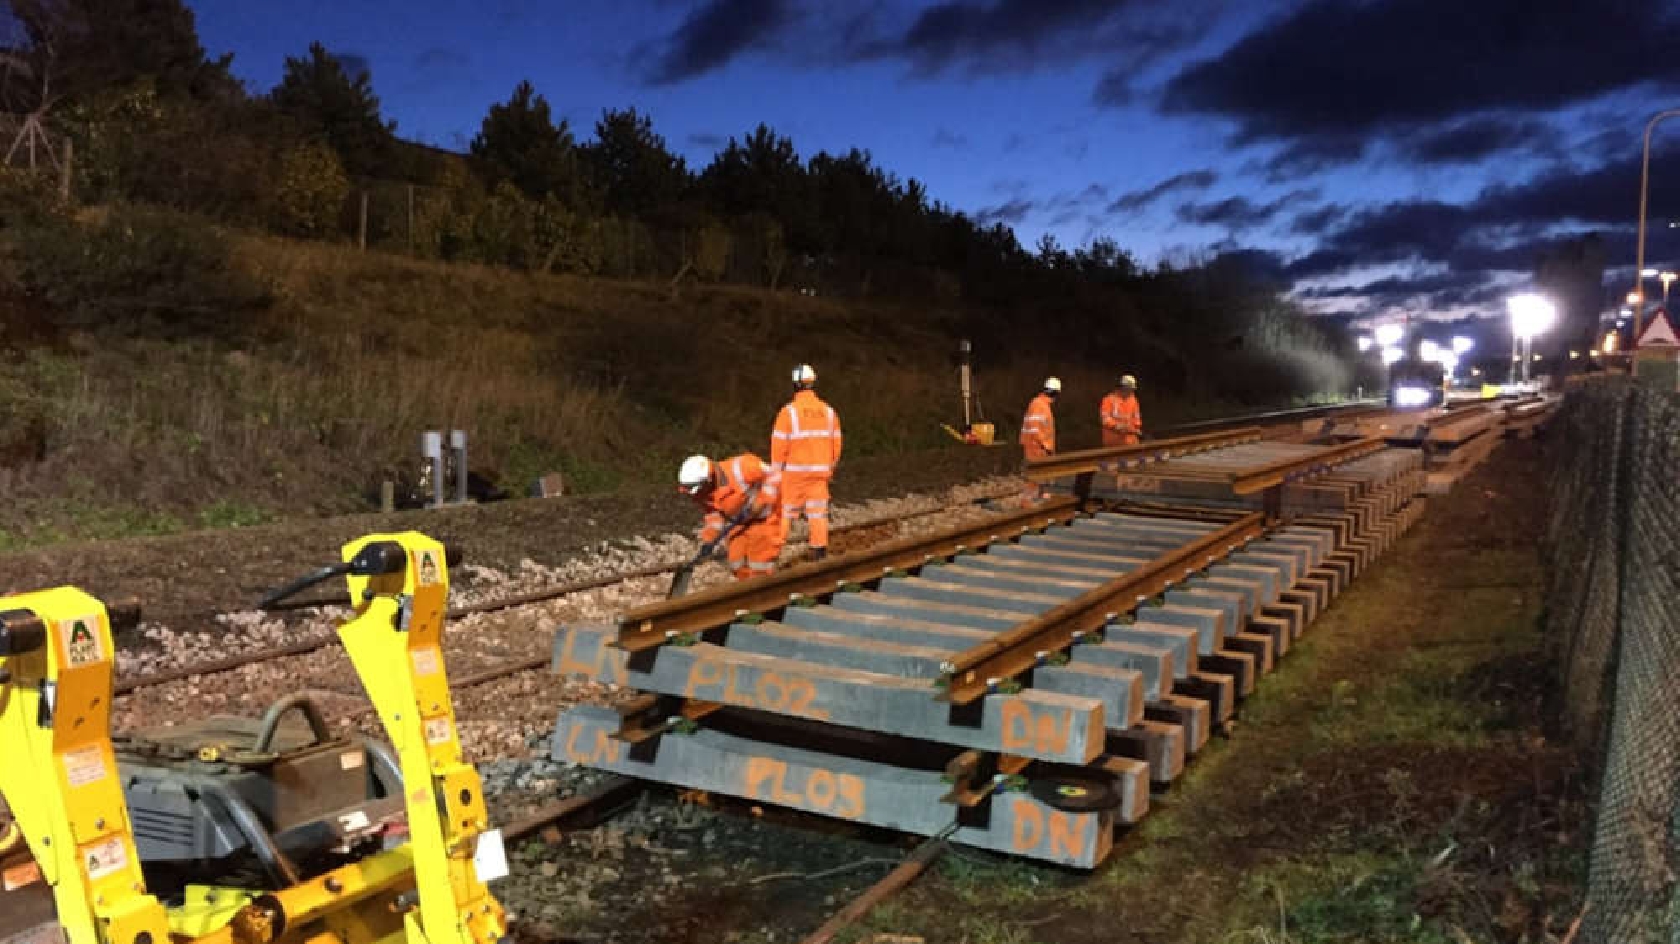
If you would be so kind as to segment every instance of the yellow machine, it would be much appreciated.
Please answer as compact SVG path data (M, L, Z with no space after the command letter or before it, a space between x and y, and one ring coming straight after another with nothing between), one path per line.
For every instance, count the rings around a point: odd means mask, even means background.
M400 780L392 794L278 831L238 799L246 795L315 797L316 784L291 782L322 759L378 766L361 751L341 751L314 709L307 710L315 741L282 740L278 720L299 707L301 695L281 700L263 721L255 741L226 718L195 730L203 737L191 756L131 768L126 753L114 751L109 725L113 667L112 638L104 605L73 587L0 599L0 790L52 899L51 919L10 938L40 944L188 944L497 944L506 934L505 914L484 883L507 871L499 833L490 829L479 776L462 758L440 646L449 580L444 545L411 532L369 536L345 546L342 560L270 596L274 600L331 577L346 576L357 615L337 630L390 739ZM199 873L169 895L147 893L166 870L143 851L159 810L146 808L183 795L202 797L191 815L197 831L231 835L241 829L277 868L264 881L200 862ZM225 778L239 789L172 790L186 780L201 785ZM300 857L310 842L330 844L333 856Z

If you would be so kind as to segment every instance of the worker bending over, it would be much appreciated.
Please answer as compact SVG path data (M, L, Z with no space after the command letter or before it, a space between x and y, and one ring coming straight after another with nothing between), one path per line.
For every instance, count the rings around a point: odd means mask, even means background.
M689 457L679 469L679 489L690 497L706 512L699 538L702 544L725 549L728 564L737 579L747 579L773 573L783 542L778 475L754 454L745 453L718 463L699 455Z
M1050 377L1045 380L1040 393L1030 402L1023 420L1019 440L1027 462L1052 456L1055 451L1055 425L1053 406L1061 391L1061 381L1055 377ZM1038 486L1028 481L1024 491L1025 497L1032 501L1038 499L1041 494Z
M1142 430L1141 414L1136 395L1136 379L1130 375L1121 376L1118 386L1103 399L1100 406L1102 438L1103 446L1126 446L1139 444Z
M829 535L830 481L842 453L842 433L836 411L817 396L814 390L817 375L810 365L800 365L791 372L795 394L777 415L771 441L771 461L773 469L781 476L782 498L782 537L784 541L794 518L804 515L809 524L809 542L815 560L826 558Z

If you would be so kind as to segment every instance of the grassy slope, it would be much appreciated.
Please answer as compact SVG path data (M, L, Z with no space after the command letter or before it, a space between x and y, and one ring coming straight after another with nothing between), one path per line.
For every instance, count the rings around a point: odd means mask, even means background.
M1435 502L1421 525L1325 613L1246 707L1233 739L1212 742L1142 824L1119 842L1113 861L1089 878L964 851L905 896L878 909L867 923L877 931L923 935L929 943L1231 942L1313 944L1348 941L1429 944L1558 939L1579 909L1578 882L1584 875L1582 790L1571 752L1547 740L1545 641L1538 629L1541 581L1534 529L1543 516L1526 513L1540 467L1531 445L1509 444L1453 495Z
M0 345L15 352L0 368L0 397L14 426L25 416L46 425L46 460L0 469L9 500L0 511L0 547L252 523L277 517L365 510L380 480L415 454L420 430L462 427L472 436L473 463L519 493L536 476L560 467L579 491L666 480L675 461L692 451L764 450L772 414L786 397L786 370L802 360L818 366L824 395L843 412L851 456L902 453L946 442L937 424L960 418L952 358L961 315L736 288L686 288L675 297L665 286L519 274L490 268L420 262L337 246L239 238L234 258L269 287L276 301L268 310L228 329L233 342L68 336L46 344L33 333L28 302L0 304ZM982 370L978 385L1004 436L1046 369L1068 382L1062 421L1070 441L1093 441L1095 405L1111 373L1042 351L1014 352L1013 366ZM1157 424L1215 412L1219 405L1152 401L1145 375L1145 416Z

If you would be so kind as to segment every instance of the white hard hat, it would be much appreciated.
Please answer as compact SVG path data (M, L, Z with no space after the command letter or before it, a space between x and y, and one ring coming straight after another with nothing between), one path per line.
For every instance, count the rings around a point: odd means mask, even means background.
M1062 389L1062 384L1059 378L1052 376L1045 380L1043 386L1043 390L1059 393Z
M684 461L679 471L679 484L682 489L692 494L711 479L712 473L712 463L707 457L700 455L693 455Z
M794 368L792 372L792 382L797 386L810 385L816 383L816 372L810 365L802 364Z
M1137 382L1135 376L1129 375L1123 375L1120 379L1120 386L1130 388L1137 388Z

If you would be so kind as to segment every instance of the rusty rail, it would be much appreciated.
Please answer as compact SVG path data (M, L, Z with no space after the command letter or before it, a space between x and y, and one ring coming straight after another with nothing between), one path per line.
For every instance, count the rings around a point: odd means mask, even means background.
M1096 448L1070 452L1030 461L1026 465L1026 477L1033 482L1042 482L1099 471L1103 468L1127 462L1154 461L1257 441L1262 438L1262 428L1253 426L1226 431L1203 433L1167 439L1146 441L1135 445Z
M1074 498L1059 498L1030 509L1003 514L977 524L965 525L931 535L905 537L820 562L806 563L756 579L726 584L674 600L656 602L629 611L618 618L618 648L640 651L660 646L677 636L722 626L744 615L779 608L794 600L831 593L847 584L877 580L894 572L919 567L932 560L1070 520L1078 513L1080 503Z
M1382 450L1388 446L1384 438L1375 436L1323 448L1318 452L1292 459L1286 459L1263 466L1241 470L1233 474L1230 479L1234 493L1238 495L1254 494L1298 478L1327 472L1333 467Z
M943 700L966 705L995 690L1000 683L1026 672L1104 626L1116 614L1132 611L1140 602L1159 593L1264 532L1265 516L1255 511L1193 542L1168 552L1142 566L1085 593L960 654L945 667Z

